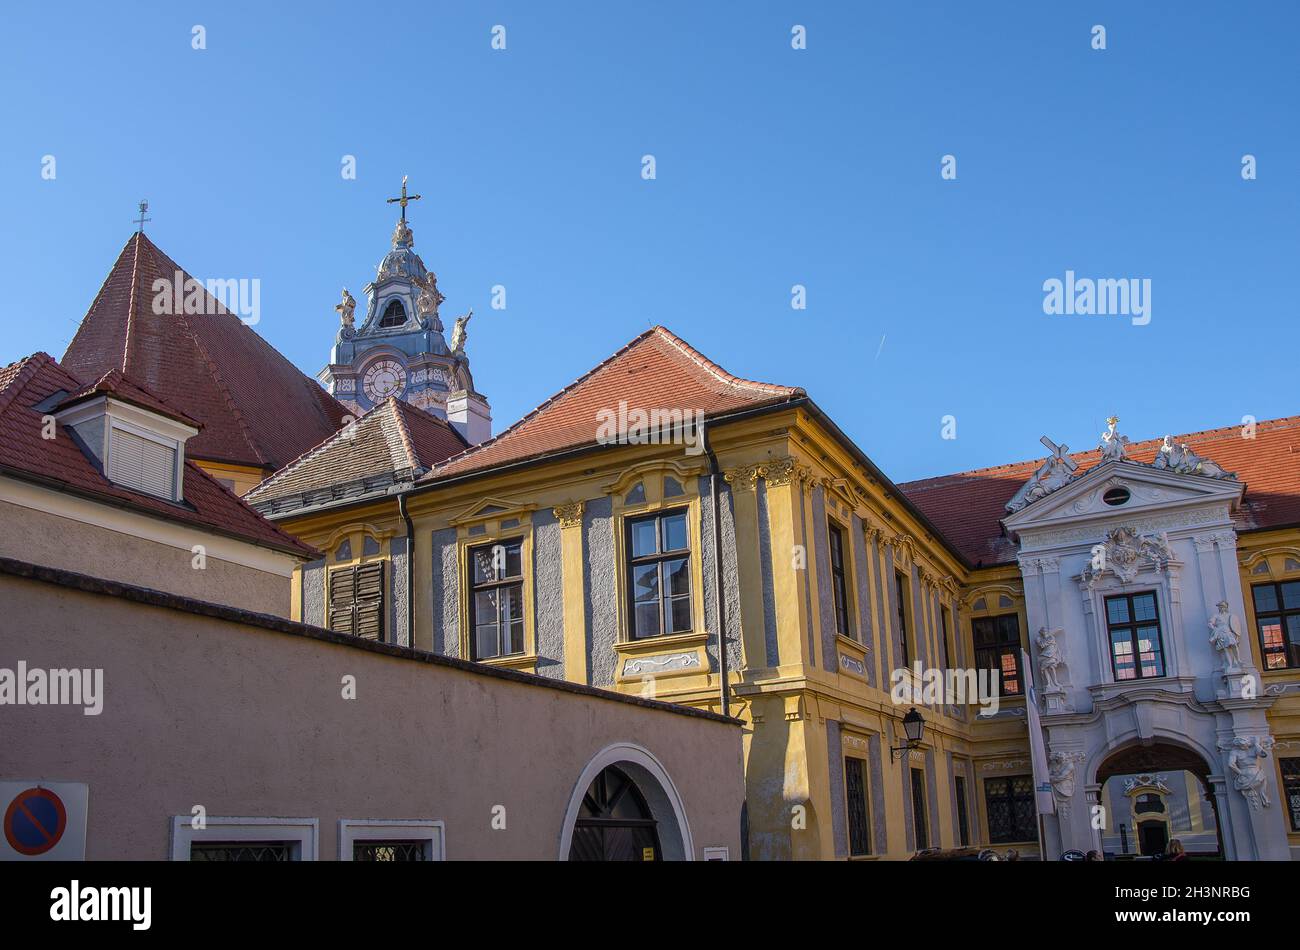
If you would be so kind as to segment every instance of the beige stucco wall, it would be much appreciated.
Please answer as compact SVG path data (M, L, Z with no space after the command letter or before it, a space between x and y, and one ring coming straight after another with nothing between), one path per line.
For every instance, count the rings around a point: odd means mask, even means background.
M130 531L147 531L157 525L174 532L179 523L167 524L141 515L122 513L107 506L95 506L106 521L119 521L124 531L70 518L0 499L0 555L254 611L290 617L292 557L198 530L184 532L189 546L181 547L133 535ZM276 568L269 570L217 557L217 551L227 550L254 563ZM204 544L206 552L204 569L195 569L192 545ZM39 491L41 501L56 493Z
M89 783L88 859L161 859L168 856L170 819L202 805L209 816L313 817L319 819L319 857L335 859L340 818L436 819L445 821L447 858L557 858L564 814L583 769L599 751L615 743L633 743L650 751L666 769L686 810L697 859L705 847L726 846L737 860L743 788L738 724L538 684L395 655L396 648L335 643L0 573L0 617L23 617L22 624L0 624L0 666L12 668L20 658L31 668L103 668L105 703L100 716L84 716L80 707L0 706L0 780L63 780ZM491 829L494 805L506 806L506 830ZM356 699L342 699L342 679L355 676Z

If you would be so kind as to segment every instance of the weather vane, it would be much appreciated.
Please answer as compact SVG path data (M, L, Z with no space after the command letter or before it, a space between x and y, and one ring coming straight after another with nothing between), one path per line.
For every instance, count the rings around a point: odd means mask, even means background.
M149 206L147 200L141 200L138 205L140 217L136 221L138 233L143 233L145 223L153 220L146 216Z

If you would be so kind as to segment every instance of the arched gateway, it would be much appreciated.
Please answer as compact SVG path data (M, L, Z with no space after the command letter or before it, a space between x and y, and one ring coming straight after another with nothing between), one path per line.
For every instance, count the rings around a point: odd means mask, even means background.
M1103 849L1109 853L1151 856L1164 853L1170 840L1177 838L1194 855L1222 858L1225 854L1217 799L1210 779L1211 767L1198 752L1171 741L1158 741L1148 745L1130 744L1110 752L1096 769L1095 784L1107 810L1101 834Z
M671 778L657 758L645 748L631 743L620 743L604 748L591 759L575 783L562 824L559 860L632 861L657 860L694 860L694 847L683 803Z

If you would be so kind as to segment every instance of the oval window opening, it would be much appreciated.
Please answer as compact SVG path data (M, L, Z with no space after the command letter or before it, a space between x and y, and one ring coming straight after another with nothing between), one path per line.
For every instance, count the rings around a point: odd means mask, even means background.
M1122 505L1130 500L1131 495L1128 489L1121 487L1117 487L1108 490L1104 493L1102 501L1106 504L1112 506L1117 506Z

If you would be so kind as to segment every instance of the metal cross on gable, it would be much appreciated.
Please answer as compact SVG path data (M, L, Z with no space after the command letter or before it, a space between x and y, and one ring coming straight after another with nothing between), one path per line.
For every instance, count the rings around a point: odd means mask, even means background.
M138 209L140 216L135 222L138 227L137 229L139 233L143 233L145 223L153 220L146 216L149 207L147 200L141 200L138 205Z
M1054 459L1063 463L1069 471L1074 471L1077 467L1077 463L1068 457L1069 446L1064 444L1058 445L1054 443L1048 436L1045 435L1040 438L1040 442L1051 452Z
M386 203L398 203L401 209L401 218L402 222L406 222L406 209L408 202L412 201L421 200L422 195L408 195L407 190L407 186L408 176L404 175L402 181L401 197L395 197L386 199Z

